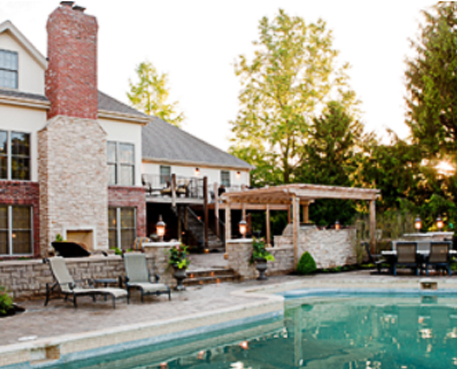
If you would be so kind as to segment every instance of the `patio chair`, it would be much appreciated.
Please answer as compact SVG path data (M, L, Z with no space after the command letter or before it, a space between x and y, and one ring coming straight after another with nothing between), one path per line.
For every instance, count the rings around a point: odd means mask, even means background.
M158 275L155 275L155 282L150 281L152 280L147 267L145 255L140 253L128 253L123 255L126 276L125 281L129 298L131 289L139 289L141 292L141 302L144 302L144 295L155 295L168 294L169 300L171 300L171 290L167 285L159 283L158 282L160 278Z
M417 242L397 242L396 244L397 256L393 262L392 269L393 275L397 276L397 265L401 265L403 266L410 267L412 271L417 275L419 275L420 267L420 263L418 259L417 248Z
M437 270L441 269L446 270L449 276L452 275L450 267L450 256L449 251L451 246L451 242L443 241L439 242L430 242L430 253L425 261L425 268L427 276L430 274L428 270L430 265L434 267Z
M54 257L47 259L43 259L43 262L48 263L52 274L56 282L54 285L50 286L50 284L46 282L46 294L45 305L46 307L51 297L51 292L58 287L60 291L59 292L64 295L64 300L67 301L68 297L72 297L73 304L76 309L77 306L77 297L82 296L91 296L94 302L96 301L96 295L111 296L113 303L113 308L115 308L115 300L118 298L127 297L127 303L129 303L129 297L126 290L118 288L83 288L77 287L75 282L68 270L64 258L60 257ZM88 281L90 285L90 280L88 280Z
M368 256L369 260L370 263L375 265L379 275L381 272L381 270L384 265L388 265L390 271L390 269L391 269L389 261L386 259L380 254L371 254L369 242L362 242L363 247L364 246Z

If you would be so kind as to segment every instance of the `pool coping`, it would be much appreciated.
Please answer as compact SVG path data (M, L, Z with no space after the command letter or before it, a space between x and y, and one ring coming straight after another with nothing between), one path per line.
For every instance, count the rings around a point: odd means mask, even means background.
M20 368L44 368L65 362L70 362L88 358L134 347L144 346L222 329L229 326L240 325L277 317L283 317L285 296L289 298L297 297L326 296L337 293L366 294L394 294L400 291L405 294L426 295L457 295L457 283L452 281L444 284L451 288L442 289L435 291L425 291L418 288L418 280L388 281L369 281L334 280L318 281L311 277L298 280L265 285L258 285L250 286L231 292L231 295L253 299L252 302L244 303L231 307L158 321L156 320L94 331L64 335L27 342L0 346L0 369Z

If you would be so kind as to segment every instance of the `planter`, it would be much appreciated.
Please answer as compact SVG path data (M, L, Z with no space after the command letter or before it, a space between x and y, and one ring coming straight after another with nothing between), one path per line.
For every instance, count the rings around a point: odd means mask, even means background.
M18 313L21 313L25 311L25 308L19 306L15 304L12 305L14 306L5 313L7 314L4 314L0 313L0 318L11 316L12 316Z
M255 266L258 272L259 272L259 278L258 276L257 280L266 280L267 278L265 275L265 273L268 267L267 264L267 260L263 258L256 258L255 261Z
M174 270L173 277L176 279L177 283L176 287L174 289L177 291L183 291L186 289L184 285L183 284L183 280L187 277L187 273L186 268L184 268L180 269L174 266L173 267Z

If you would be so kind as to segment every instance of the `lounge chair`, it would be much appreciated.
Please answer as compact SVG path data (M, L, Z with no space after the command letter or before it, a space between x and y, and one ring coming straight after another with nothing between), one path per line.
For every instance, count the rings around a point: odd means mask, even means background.
M151 281L150 275L147 267L145 255L140 253L128 253L123 255L126 276L125 281L129 298L131 289L139 289L141 292L141 301L144 302L144 295L155 295L168 294L169 300L171 300L171 293L170 289L167 285L159 283L158 282L160 278L158 275L155 275L155 282Z
M449 276L452 275L450 267L450 257L449 253L451 242L442 241L440 242L430 242L430 253L425 261L425 268L427 276L430 274L428 270L429 266L433 266L436 270L441 269L446 270Z
M111 296L113 303L113 308L115 308L115 300L118 298L127 297L127 303L129 303L129 297L126 290L118 288L83 288L77 287L75 282L68 270L64 258L60 257L54 257L52 258L42 260L48 263L56 283L51 286L48 282L46 285L46 295L45 306L47 305L50 299L51 291L52 293L57 286L64 296L65 302L69 296L71 297L75 308L77 305L77 297L82 296L92 296L94 303L96 295Z
M401 265L403 266L410 267L412 271L417 275L419 275L420 267L419 269L420 263L418 260L417 247L417 242L397 242L396 245L397 255L393 263L392 269L393 275L397 275L397 265Z

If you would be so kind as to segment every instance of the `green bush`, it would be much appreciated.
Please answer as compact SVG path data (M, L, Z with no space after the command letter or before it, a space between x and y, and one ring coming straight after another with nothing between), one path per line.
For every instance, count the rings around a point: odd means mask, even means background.
M297 273L303 275L311 274L312 273L316 271L317 267L314 259L311 254L307 251L303 253L301 257L297 266Z
M13 301L11 297L8 294L5 287L1 286L0 287L0 315L6 315L7 311L13 308Z

